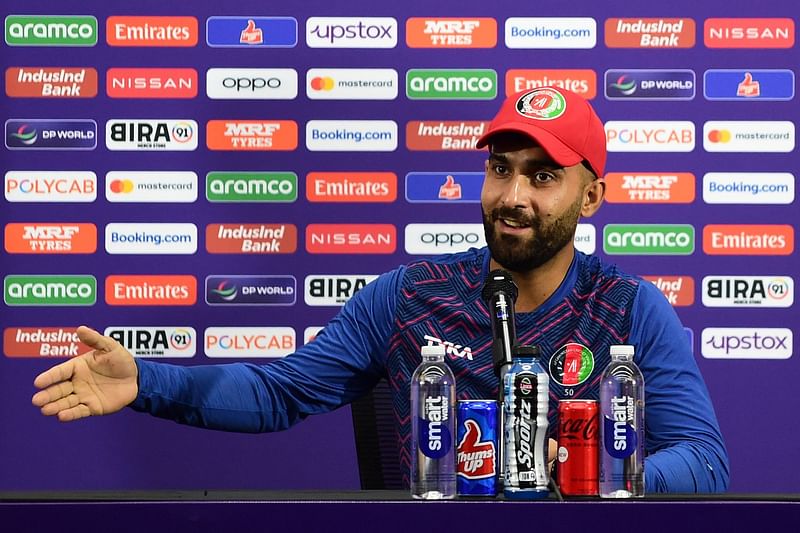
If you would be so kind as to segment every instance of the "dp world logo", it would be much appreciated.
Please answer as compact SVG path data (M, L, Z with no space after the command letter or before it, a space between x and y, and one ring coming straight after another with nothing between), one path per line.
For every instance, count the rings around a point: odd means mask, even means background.
M604 241L603 248L605 253L612 255L690 255L694 252L695 240L694 226L686 224L638 224L610 224L605 226L603 231Z
M206 278L206 302L210 305L293 305L296 300L296 278L288 275L268 275L258 276L236 275L225 276L213 275Z
M669 70L633 69L631 70L608 70L605 74L605 90L606 98L610 100L692 100L695 95L695 73L691 70Z

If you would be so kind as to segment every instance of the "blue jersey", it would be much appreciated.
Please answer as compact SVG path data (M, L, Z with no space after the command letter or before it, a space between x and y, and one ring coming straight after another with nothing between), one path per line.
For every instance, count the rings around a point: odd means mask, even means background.
M191 425L233 431L260 432L284 429L309 415L330 411L363 395L382 378L387 379L392 389L402 471L410 471L410 378L420 359L420 346L435 343L444 345L456 380L458 399L497 398L499 382L493 370L491 324L488 310L480 294L489 269L489 251L485 248L409 264L382 275L358 292L314 340L290 356L265 365L245 363L188 367L139 360L139 394L132 408ZM724 492L728 483L728 458L705 384L696 365L688 339L672 307L653 284L626 274L594 257L577 252L561 286L535 311L515 315L519 343L540 345L551 377L551 428L559 398L598 398L600 375L609 361L610 344L633 344L636 348L636 360L644 376L646 396L646 452L645 479L647 492Z

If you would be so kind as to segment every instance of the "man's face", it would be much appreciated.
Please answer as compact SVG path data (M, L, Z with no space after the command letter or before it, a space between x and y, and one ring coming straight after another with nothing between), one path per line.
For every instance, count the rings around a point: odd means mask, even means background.
M549 158L545 151L527 137L514 134L497 135L491 147L481 198L484 227L488 246L495 261L511 272L527 272L545 264L566 246L572 246L575 231L581 212L584 186L590 181L580 163L572 167L563 168Z

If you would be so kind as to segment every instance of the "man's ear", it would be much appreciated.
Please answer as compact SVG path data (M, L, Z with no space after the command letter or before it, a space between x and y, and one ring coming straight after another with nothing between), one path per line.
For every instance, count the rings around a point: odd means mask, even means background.
M583 196L583 200L581 208L581 216L586 217L590 217L595 214L603 202L605 194L606 184L604 178L598 178L593 180L584 187Z

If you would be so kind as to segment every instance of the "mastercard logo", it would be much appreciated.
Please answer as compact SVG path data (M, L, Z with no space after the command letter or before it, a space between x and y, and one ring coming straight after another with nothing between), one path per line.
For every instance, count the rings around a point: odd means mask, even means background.
M731 132L728 130L712 130L708 132L708 140L713 143L728 143L731 139Z
M134 185L132 181L127 179L119 180L121 179L115 179L109 185L111 192L118 194L123 194L132 192L134 189Z
M335 86L335 79L328 77L316 77L312 79L310 84L312 89L318 91L328 91L332 90Z

